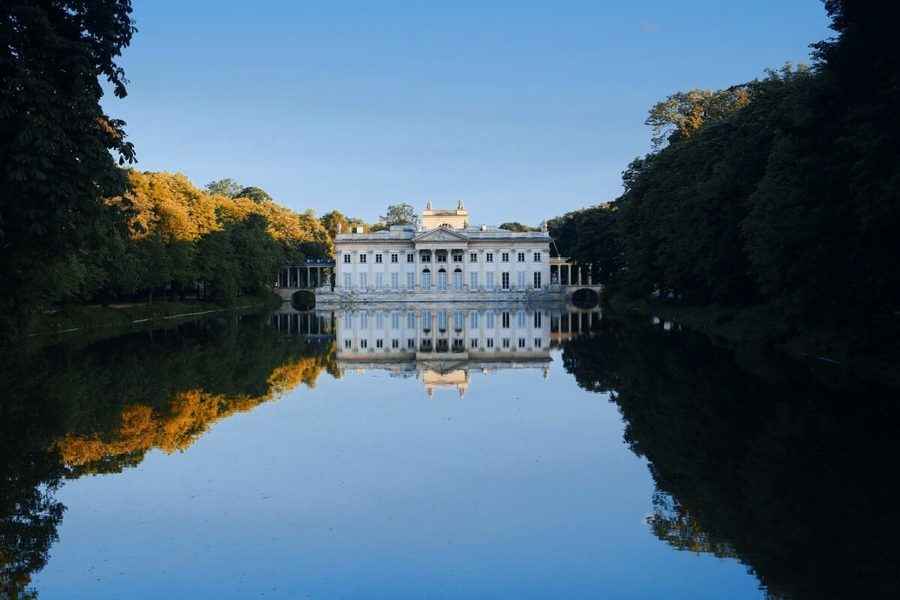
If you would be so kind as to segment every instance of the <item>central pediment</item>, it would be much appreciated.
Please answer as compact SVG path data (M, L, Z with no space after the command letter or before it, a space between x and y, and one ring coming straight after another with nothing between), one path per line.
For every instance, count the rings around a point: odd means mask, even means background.
M463 234L449 229L441 228L430 230L418 234L413 238L414 242L443 242L466 241L469 239Z

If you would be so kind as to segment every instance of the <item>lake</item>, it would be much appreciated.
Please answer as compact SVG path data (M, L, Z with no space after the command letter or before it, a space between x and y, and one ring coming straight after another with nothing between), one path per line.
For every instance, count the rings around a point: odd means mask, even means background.
M897 597L899 508L889 482L895 466L898 406L895 392L854 380L834 365L792 362L758 348L725 349L668 321L623 319L569 306L456 304L419 306L397 303L302 313L287 307L269 314L232 314L119 335L85 335L18 347L4 354L0 418L0 595L49 599L176 598L794 598Z

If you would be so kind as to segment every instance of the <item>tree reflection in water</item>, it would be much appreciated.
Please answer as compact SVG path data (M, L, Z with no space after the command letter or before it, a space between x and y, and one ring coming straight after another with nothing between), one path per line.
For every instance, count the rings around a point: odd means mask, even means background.
M322 370L336 374L333 341L328 337L309 340L284 337L261 316L245 316L239 322L229 319L215 319L87 343L75 341L29 352L21 349L5 353L0 388L5 391L0 404L0 597L21 598L37 596L28 587L32 574L44 567L65 507L54 499L54 493L65 479L89 474L117 472L140 463L153 447L169 452L185 449L219 419L251 408L301 384L313 387Z
M896 403L896 392L822 373L803 365L774 362L752 352L737 353L713 347L703 336L607 319L596 337L572 339L563 349L564 365L584 389L609 393L625 420L625 440L635 453L646 458L657 488L649 524L656 536L678 549L739 558L758 578L772 598L804 598L899 597L900 583L896 546L900 532L900 515L886 468L896 453L896 425L900 410Z

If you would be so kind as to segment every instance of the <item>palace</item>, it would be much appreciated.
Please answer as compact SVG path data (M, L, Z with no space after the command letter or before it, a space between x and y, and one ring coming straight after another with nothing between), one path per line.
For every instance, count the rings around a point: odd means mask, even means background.
M510 300L550 293L550 237L547 231L514 232L492 227L471 225L468 212L461 201L454 210L433 209L430 202L422 213L419 226L397 225L381 231L341 233L336 236L334 293L383 300L413 300L446 299L448 295L470 299L499 299Z

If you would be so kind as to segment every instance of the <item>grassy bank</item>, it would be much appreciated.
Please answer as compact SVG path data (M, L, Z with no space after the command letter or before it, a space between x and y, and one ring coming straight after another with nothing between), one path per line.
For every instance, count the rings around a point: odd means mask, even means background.
M737 308L717 306L681 306L649 299L632 300L619 295L613 295L604 299L610 313L624 316L655 317L676 323L688 329L705 334L717 345L732 348L741 352L751 349L755 352L770 349L794 359L806 361L827 375L842 377L850 376L900 388L900 341L897 334L900 325L896 322L885 324L874 338L871 334L863 340L858 334L808 326L791 325L777 309L767 306L758 306Z
M200 301L163 301L151 303L124 303L105 305L71 305L35 317L28 331L28 336L40 336L101 329L132 328L171 320L196 317L226 311L280 306L282 300L272 292L259 295L240 297L232 306Z

